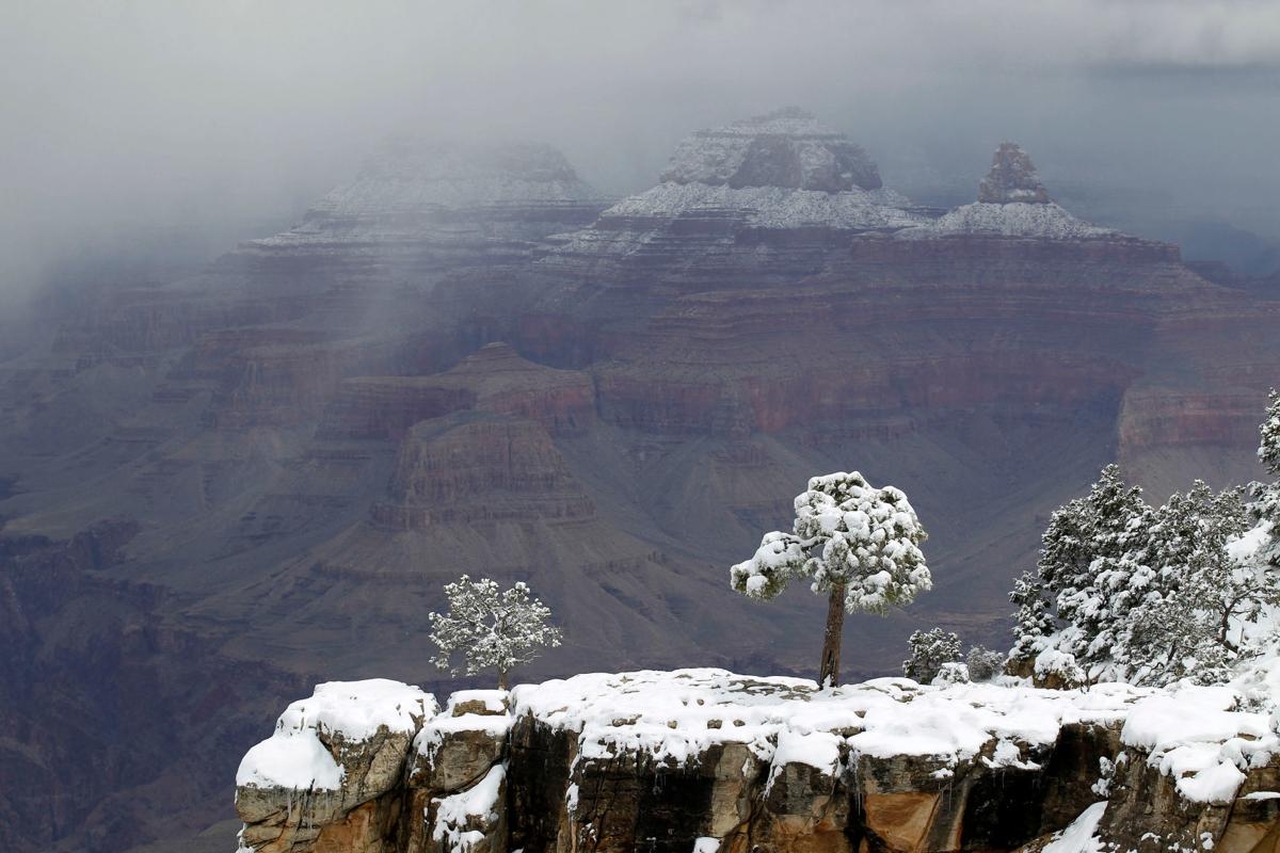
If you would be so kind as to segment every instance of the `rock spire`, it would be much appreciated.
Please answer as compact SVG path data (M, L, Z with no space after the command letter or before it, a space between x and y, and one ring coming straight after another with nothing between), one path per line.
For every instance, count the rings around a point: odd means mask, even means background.
M1050 200L1047 191L1040 180L1036 168L1028 154L1015 142L1003 142L994 154L990 172L979 184L978 202L1004 204L1017 202L1039 204L1048 204Z

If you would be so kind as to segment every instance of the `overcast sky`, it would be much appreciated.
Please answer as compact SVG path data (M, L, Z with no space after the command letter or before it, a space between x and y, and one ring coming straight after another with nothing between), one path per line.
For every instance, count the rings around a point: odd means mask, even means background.
M1022 140L1047 177L1101 191L1114 186L1183 215L1216 218L1280 239L1280 165L1280 4L1267 0L1107 0L819 2L685 0L672 2L323 0L80 0L5 3L0 28L0 289L35 280L52 258L170 232L216 254L221 242L287 221L311 198L354 171L362 154L386 134L407 129L458 136L479 133L538 139L559 145L584 176L612 194L638 190L652 181L677 138L691 130L790 104L807 107L866 146L881 163L887 185L911 189L981 176L998 141Z

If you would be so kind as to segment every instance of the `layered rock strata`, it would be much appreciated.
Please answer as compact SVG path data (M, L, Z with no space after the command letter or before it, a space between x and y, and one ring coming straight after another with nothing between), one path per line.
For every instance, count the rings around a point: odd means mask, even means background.
M805 112L789 109L694 133L679 144L657 187L627 198L604 211L591 227L554 238L539 267L549 275L587 280L595 287L672 287L682 290L710 289L735 282L738 287L778 278L794 279L821 264L825 254L846 244L850 235L865 232L887 233L928 222L930 212L882 185L877 167L859 146Z
M444 712L416 722L412 743L398 713L432 703L407 687L405 704L391 711L377 695L364 704L365 740L354 743L322 708L312 729L295 725L303 711L340 691L358 697L364 685L322 685L313 698L290 706L273 736L246 754L238 778L237 809L245 822L240 849L280 853L343 849L365 853L489 853L503 850L686 853L694 851L805 853L996 851L1090 842L1093 849L1253 851L1280 833L1277 736L1266 713L1241 707L1242 695L1227 688L1178 688L1171 693L1100 684L1087 694L987 684L926 688L904 679L885 679L824 691L803 680L736 676L719 669L588 675L501 691L455 693ZM394 740L402 751L375 774L368 759Z

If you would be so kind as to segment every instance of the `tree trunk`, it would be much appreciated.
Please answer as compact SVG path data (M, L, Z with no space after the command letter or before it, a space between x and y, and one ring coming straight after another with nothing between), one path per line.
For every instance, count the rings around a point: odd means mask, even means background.
M840 656L843 623L845 615L844 600L845 586L841 584L834 585L830 593L819 678L819 682L822 687L833 687L838 685Z
M498 675L498 690L504 690L508 689L508 672L505 670L499 670Z

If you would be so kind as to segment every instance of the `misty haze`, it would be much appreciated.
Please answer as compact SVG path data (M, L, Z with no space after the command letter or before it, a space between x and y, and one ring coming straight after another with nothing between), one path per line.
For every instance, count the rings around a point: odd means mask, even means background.
M1280 8L1266 0L576 2L202 2L51 0L4 9L0 41L0 848L11 851L493 853L591 849L606 853L792 853L1278 849L1280 758L1280 399Z

